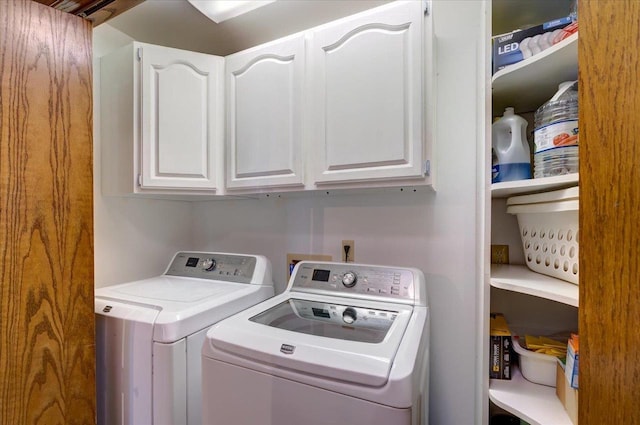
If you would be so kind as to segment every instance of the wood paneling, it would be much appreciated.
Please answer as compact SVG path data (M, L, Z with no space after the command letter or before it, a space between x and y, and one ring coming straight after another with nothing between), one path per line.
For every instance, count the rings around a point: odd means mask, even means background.
M580 382L580 403L579 424L584 425L623 424L640 424L640 350L637 345L640 328L640 143L640 58L638 51L640 36L640 2L613 0L579 0L580 152Z
M95 387L93 288L92 160L92 103L91 24L79 18L26 0L0 0L0 424L89 424L95 422Z

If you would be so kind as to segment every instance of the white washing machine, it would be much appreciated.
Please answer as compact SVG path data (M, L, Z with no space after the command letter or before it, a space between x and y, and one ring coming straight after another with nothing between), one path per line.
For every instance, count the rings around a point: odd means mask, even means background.
M424 275L418 269L323 262L300 262L296 266L285 292L220 322L209 329L202 352L203 370L203 422L209 425L413 425L428 424L429 314Z
M222 319L273 296L274 292L270 261L261 256L220 253L180 252L175 255L165 273L158 277L101 288L95 291L98 415L98 424L107 425L202 425L201 388L201 349L208 328Z

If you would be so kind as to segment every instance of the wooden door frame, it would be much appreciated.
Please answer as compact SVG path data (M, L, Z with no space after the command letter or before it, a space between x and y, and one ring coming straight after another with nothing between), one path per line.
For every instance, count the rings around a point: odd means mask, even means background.
M80 18L28 0L0 0L0 154L0 424L95 424L95 363L93 255L92 72L91 24Z
M579 10L580 174L580 295L579 327L580 335L579 382L579 421L581 425L623 424L640 424L640 351L637 346L640 324L640 211L640 140L640 56L638 52L640 36L640 2L615 0L579 0Z

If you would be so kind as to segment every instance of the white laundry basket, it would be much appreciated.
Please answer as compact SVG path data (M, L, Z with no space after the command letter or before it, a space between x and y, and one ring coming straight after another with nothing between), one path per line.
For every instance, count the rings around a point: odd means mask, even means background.
M533 271L558 278L578 285L579 268L578 261L579 248L578 239L578 214L579 208L578 187L546 193L513 197L507 200L507 212L517 216L526 264Z

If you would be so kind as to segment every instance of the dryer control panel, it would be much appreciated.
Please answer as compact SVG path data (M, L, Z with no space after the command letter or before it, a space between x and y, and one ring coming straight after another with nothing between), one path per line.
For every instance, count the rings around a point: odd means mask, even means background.
M326 292L333 292L342 295L362 296L366 298L381 297L413 302L418 300L418 294L425 291L416 292L416 285L424 285L423 273L416 269L379 266L348 263L314 262L300 262L294 270L290 284L291 290L306 290Z
M179 276L242 283L250 283L254 274L257 261L256 257L243 255L214 253L192 252L179 252L174 257L169 267L165 273L167 275Z

